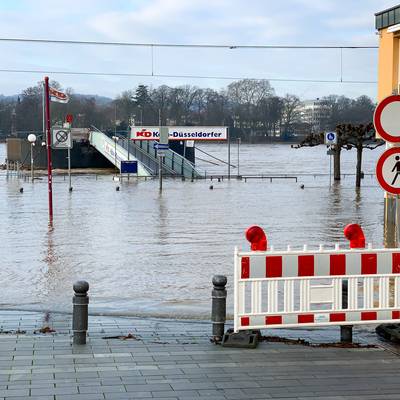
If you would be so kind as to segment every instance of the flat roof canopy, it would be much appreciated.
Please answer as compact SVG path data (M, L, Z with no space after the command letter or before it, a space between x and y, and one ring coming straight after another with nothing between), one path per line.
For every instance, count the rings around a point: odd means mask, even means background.
M396 6L377 13L375 15L375 26L377 30L383 29L397 24L400 24L400 5Z

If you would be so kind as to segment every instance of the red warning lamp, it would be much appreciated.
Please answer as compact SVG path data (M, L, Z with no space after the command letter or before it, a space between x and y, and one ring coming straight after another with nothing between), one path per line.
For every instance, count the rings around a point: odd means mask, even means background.
M66 122L72 124L73 120L73 115L71 114L67 114L66 117Z
M348 224L344 229L344 234L346 238L350 241L350 248L365 248L365 237L362 228L357 224Z
M251 244L251 250L254 251L266 251L267 249L267 238L264 231L261 227L257 226L250 226L246 231L246 238Z

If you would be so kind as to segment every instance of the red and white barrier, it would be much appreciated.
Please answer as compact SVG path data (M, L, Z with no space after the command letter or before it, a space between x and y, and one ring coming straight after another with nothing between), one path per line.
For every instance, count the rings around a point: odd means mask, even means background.
M240 252L235 248L234 301L234 332L247 329L261 329L278 327L318 326L394 322L400 322L400 249L374 249L369 245L367 249L359 248L365 246L365 240L361 228L354 224L345 227L345 235L350 241L350 249L340 249L337 244L334 249L325 249L321 246L317 251L308 250L305 245L303 250L295 251L290 250L284 251L267 250L267 238L260 227L250 227L246 234L247 239L251 241L252 252ZM342 305L343 298L342 287L347 284L346 308Z

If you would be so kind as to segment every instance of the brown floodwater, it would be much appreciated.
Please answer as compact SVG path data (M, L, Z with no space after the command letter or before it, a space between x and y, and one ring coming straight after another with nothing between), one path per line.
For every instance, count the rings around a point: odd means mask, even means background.
M0 278L2 285L0 304L2 308L60 311L69 311L71 307L72 282L85 278L90 284L91 311L100 313L201 318L209 316L211 279L214 274L226 274L231 284L233 272L233 252L235 244L247 250L244 230L255 223L265 229L269 242L277 249L290 245L299 248L306 243L311 247L323 243L328 246L338 242L346 243L341 230L350 222L361 223L368 241L380 247L383 241L383 193L372 176L366 176L359 191L354 188L354 176L346 176L342 182L329 187L329 175L313 177L313 174L329 174L329 159L324 146L296 150L282 144L256 145L242 144L240 148L240 174L287 174L299 177L298 183L292 180L241 180L221 181L202 180L195 182L165 179L163 194L159 194L157 180L113 182L111 175L82 175L73 177L73 193L68 193L68 183L62 175L54 178L54 229L49 231L47 216L47 179L37 180L34 184L12 177L6 178L5 171L0 171ZM217 164L199 161L198 165L209 174L227 173L226 165L199 152L199 156ZM376 161L383 148L364 151L363 171L373 173ZM198 146L218 158L226 159L227 147L219 143ZM354 173L356 152L350 151L343 154L342 172ZM231 145L231 162L237 165L237 146ZM5 145L0 143L0 163L5 159ZM230 297L227 306L232 309ZM121 191L114 190L118 183ZM231 170L234 176L238 169Z

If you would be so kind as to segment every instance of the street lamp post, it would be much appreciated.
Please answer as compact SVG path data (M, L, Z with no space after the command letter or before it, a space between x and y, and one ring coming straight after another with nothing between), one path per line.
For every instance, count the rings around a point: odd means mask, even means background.
M33 152L33 148L35 145L36 139L37 139L35 134L29 134L27 139L30 143L31 169L31 181L34 182L34 161Z

